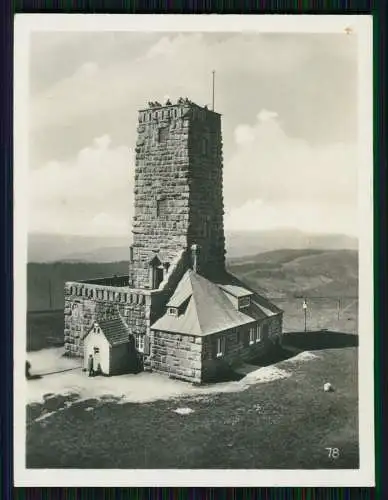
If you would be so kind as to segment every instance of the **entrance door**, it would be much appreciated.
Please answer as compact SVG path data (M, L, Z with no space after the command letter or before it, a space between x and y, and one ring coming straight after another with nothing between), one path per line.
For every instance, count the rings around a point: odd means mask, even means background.
M93 349L93 353L94 365L93 367L95 372L98 372L99 369L101 369L100 350L98 347L94 347Z

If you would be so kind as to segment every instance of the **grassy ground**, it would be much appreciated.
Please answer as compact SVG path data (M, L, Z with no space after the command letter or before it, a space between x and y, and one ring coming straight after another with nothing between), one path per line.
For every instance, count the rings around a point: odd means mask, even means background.
M55 347L63 345L64 339L63 335L64 327L64 314L63 310L40 313L31 312L27 313L27 351L34 351L50 347Z
M334 333L327 333L324 343L316 343L317 333L300 336L298 347L315 353L319 357L308 361L292 362L292 358L278 363L276 367L293 372L290 378L253 386L244 392L210 395L198 399L188 398L139 404L130 403L122 404L93 400L76 403L66 409L66 404L72 397L55 397L28 407L27 438L27 467L52 468L251 468L358 468L357 375L357 348L354 344L355 336L338 336ZM188 407L195 411L188 415L179 415L171 411L178 407ZM329 458L327 447L339 448L339 459ZM336 387L333 393L325 393L322 386L328 380ZM57 411L46 419L35 421L45 413ZM295 334L287 341L295 345Z

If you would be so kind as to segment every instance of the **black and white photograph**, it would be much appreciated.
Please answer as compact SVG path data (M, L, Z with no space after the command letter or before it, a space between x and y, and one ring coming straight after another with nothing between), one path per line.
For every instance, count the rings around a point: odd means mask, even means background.
M25 14L15 17L15 62L14 269L15 485L20 486L135 486L144 485L277 486L281 485L366 486L374 485L373 342L373 287L372 24L370 16L130 16Z

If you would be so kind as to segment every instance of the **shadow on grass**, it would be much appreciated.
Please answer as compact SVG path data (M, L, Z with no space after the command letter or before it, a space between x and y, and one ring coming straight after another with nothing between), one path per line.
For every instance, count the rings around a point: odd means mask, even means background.
M353 347L358 347L358 335L331 331L308 331L306 332L290 332L284 334L283 343L285 347L287 346L301 350L312 350L335 349Z

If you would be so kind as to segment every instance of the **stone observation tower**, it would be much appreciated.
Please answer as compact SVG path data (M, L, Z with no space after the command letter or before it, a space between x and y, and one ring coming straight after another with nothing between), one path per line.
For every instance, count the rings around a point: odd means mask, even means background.
M223 219L221 118L218 113L192 103L187 100L180 99L176 105L168 102L166 106L150 103L152 107L140 111L138 122L138 138L136 146L135 190L135 212L133 220L133 243L130 253L129 276L129 285L135 288L155 289L159 287L171 265L194 243L199 246L198 267L203 273L224 269L225 253Z
M200 383L211 379L223 363L232 364L257 356L268 343L279 341L282 333L282 310L249 288L225 270L225 253L222 160L221 115L181 97L176 103L166 102L164 106L151 101L147 108L139 111L135 166L133 236L129 252L128 275L65 283L64 345L67 355L83 357L86 367L90 357L103 374L110 375L128 371L139 362L144 369L164 372L170 376Z

